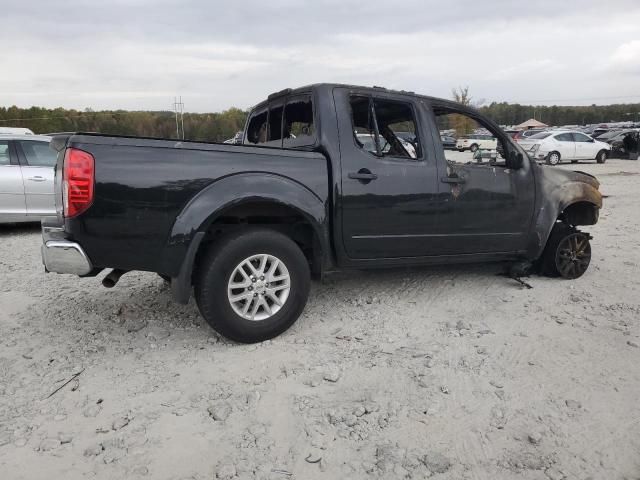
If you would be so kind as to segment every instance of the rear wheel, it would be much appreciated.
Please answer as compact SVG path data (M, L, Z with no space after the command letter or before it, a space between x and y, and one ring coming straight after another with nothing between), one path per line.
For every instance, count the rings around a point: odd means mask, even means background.
M470 149L470 151L475 153L478 149L479 148L477 144L472 144L469 149Z
M591 255L590 238L588 234L579 231L574 228L562 223L558 223L553 229L542 257L542 270L545 275L555 277L560 276L567 279L574 279L583 275L586 271L590 263Z
M228 338L242 343L255 343L275 337L290 327L302 313L308 297L310 286L310 274L307 260L297 244L281 233L267 229L256 228L229 235L218 242L206 256L200 268L195 287L195 298L201 313L207 322L218 332Z
M554 151L549 153L546 159L546 163L550 165L557 165L560 161L560 155L559 153Z
M608 155L606 150L602 150L597 154L596 158L596 162L600 164L602 164L606 162Z

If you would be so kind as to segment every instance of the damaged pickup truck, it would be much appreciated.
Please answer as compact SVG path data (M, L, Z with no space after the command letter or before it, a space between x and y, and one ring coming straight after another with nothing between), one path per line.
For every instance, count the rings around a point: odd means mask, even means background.
M333 270L471 262L505 262L537 266L545 274L571 279L581 276L591 263L590 236L575 227L596 224L602 203L598 181L591 175L537 165L498 126L475 110L453 102L402 91L331 84L318 84L272 94L250 112L241 146L79 133L55 136L50 144L59 152L56 170L57 216L43 220L43 259L47 271L91 277L108 268L113 270L102 280L105 286L114 286L121 274L134 270L156 272L170 281L175 301L188 303L192 292L202 315L217 332L239 342L256 342L275 337L293 324L305 308L311 280ZM444 150L439 131L449 128L468 132L475 124L491 132L501 149L500 156Z

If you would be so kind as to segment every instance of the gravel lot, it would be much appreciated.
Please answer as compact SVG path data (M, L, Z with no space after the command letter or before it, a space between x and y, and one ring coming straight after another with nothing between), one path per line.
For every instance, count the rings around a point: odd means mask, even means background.
M599 224L588 229L594 236L592 266L584 277L572 282L531 276L532 290L500 275L500 265L344 273L331 276L325 284L315 284L304 315L291 330L275 340L251 346L233 344L219 338L200 318L193 302L186 306L172 304L169 288L155 274L128 273L113 291L101 288L100 281L42 273L37 226L0 228L0 479L150 478L159 479L358 479L362 478L513 479L640 479L640 162L610 160L604 165L584 164L578 168L598 175L606 198Z

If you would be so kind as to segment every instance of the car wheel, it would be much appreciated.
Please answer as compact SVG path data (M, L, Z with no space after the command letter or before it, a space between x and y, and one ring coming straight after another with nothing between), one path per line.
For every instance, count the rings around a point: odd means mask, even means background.
M555 277L561 276L566 279L574 279L583 275L586 271L590 263L591 256L590 237L589 235L563 223L557 223L554 227L550 235L542 257L542 273L548 276Z
M471 152L475 153L478 149L478 145L476 144L472 144L469 149Z
M251 228L224 237L208 252L199 268L195 286L195 296L198 307L203 317L215 330L229 339L244 343L255 343L275 337L289 328L301 314L306 304L310 287L310 274L308 262L298 245L288 237L276 231L260 228Z
M559 153L554 151L555 152L551 152L547 155L546 162L547 164L552 165L557 165L560 161L560 155Z
M596 162L600 164L602 164L606 162L608 155L606 150L602 150L597 154L596 158Z

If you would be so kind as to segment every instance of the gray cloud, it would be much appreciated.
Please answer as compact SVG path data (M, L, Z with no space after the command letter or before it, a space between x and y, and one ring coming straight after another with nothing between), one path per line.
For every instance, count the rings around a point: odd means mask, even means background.
M0 77L0 104L142 109L168 109L175 94L181 94L189 111L219 110L233 105L247 107L280 88L322 81L381 85L448 97L452 86L469 85L474 97L490 100L526 101L552 99L568 103L592 103L591 99L614 96L640 102L637 41L640 37L640 6L636 0L602 2L542 0L525 4L503 0L492 2L463 1L453 2L409 0L396 5L385 1L354 2L331 0L308 2L284 0L232 2L119 0L108 2L70 0L56 8L42 0L4 7L0 40L5 47L0 55L3 73Z

